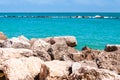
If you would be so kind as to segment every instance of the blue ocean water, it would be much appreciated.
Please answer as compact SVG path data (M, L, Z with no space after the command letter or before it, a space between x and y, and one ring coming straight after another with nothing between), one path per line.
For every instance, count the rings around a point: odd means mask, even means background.
M9 38L16 36L14 37L16 37L20 35L23 35L29 38L42 38L56 36L74 36L77 38L78 44L76 48L79 49L80 49L85 46L88 46L94 49L104 49L105 45L108 44L120 44L120 19L94 19L88 18L84 19L82 18L33 18L31 17L27 18L23 18L9 17L11 18L0 17L0 31L4 32ZM120 13L0 13L0 16L93 16L98 15L105 16L120 17Z

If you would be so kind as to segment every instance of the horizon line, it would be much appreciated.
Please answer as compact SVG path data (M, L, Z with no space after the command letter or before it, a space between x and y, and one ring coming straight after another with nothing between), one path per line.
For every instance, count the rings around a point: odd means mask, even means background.
M59 11L61 12L57 11L59 12L55 11L51 11L45 12L47 11L42 12L36 11L35 12L29 11L23 11L25 12L21 11L20 12L16 11L14 11L8 12L10 11L6 12L0 12L1 13L120 13L120 12L102 12L104 11L98 12L100 11L96 12L69 12L71 11L65 12L63 12Z

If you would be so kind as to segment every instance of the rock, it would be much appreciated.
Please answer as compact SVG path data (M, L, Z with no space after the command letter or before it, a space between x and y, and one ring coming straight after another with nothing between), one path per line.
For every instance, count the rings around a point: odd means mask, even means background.
M83 60L82 59L82 55L81 57L82 53L80 52L76 52L78 53L71 53L70 56L71 54L71 59L76 62Z
M56 43L62 43L60 42L65 43L67 44L67 45L71 47L75 47L77 45L77 41L75 37L73 36L61 36L57 37L54 37L42 39L45 41L51 44L52 45Z
M34 56L36 54L32 52L34 51L27 49L21 49L7 48L0 48L0 62L2 62L9 59L14 58L27 57Z
M55 38L50 37L52 38L44 38L43 40L47 42L48 43L50 43L52 45L56 43L57 42L53 39Z
M31 48L33 50L42 50L42 49L46 51L52 46L48 43L47 43L41 39L37 39L39 40L36 40Z
M46 67L47 65L50 71L50 73L48 77L46 78L49 80L66 80L69 74L70 74L69 69L70 66L71 68L72 62L62 61L55 60L46 62L45 61Z
M61 44L57 43L53 45L52 46L52 50L51 55L53 56L53 60L56 59L54 60L59 60L63 58L61 57L65 54L65 50L67 47L67 45L60 43Z
M77 42L75 38L76 37L70 36L65 36L61 37L53 37L49 38L37 39L31 39L30 42L32 45L33 46L35 45L33 44L37 45L39 44L39 42L36 41L40 40L43 40L41 44L40 42L40 46L41 45L45 43L48 44L49 47L48 48L46 47L41 46L41 49L36 50L39 51L40 54L46 53L47 50L47 52L50 56L52 61L53 60L71 60L70 57L70 55L68 54L73 53L78 51L73 48L76 44L77 46ZM36 47L33 49L32 48L34 47L30 48L33 50L36 49ZM38 44L35 43L38 42L36 43Z
M92 50L88 47L86 46L81 49L83 50Z
M7 39L6 34L5 36L3 32L0 32L0 40L6 40Z
M105 51L110 52L115 51L119 49L120 51L120 45L107 45L106 44Z
M86 51L82 51L81 58L82 56L82 60L86 60L84 59L89 60L95 60L99 57L97 56L102 52L98 50L84 50Z
M52 53L51 53L53 55L53 59L55 59L55 60L68 60L69 59L70 60L70 55L71 53L76 53L76 52L79 52L76 50L74 48L67 46L67 44L65 44L64 42L63 43L55 43L54 45L52 45ZM66 57L66 58L65 57ZM67 57L68 57L68 58ZM67 58L67 59L66 59Z
M96 61L96 60L98 57L98 55L102 52L98 50L85 50L81 51L74 53L69 54L71 55L71 59L74 61L78 62L79 61L85 60Z
M52 44L50 45L54 45L56 43L61 44L59 43L66 44L66 42L64 38L62 37L49 37L47 38L42 39L46 42Z
M107 69L112 71L116 71L119 75L120 73L120 51L118 50L119 51L110 52L106 52L104 51L100 53L102 54L99 54L98 59L96 61L97 64L100 69Z
M80 67L84 67L88 66L96 68L98 68L96 63L92 61L84 60L85 61L74 62L72 65L72 72L74 73L79 70Z
M7 39L3 44L5 48L23 48L30 49L30 43L23 39L19 38L10 38L12 39Z
M75 47L77 45L77 41L75 37L73 36L66 36L64 37L66 42L68 46L73 47Z
M36 56L39 56L42 60L47 61L51 60L51 58L47 51L51 48L51 45L50 44L46 42L41 39L39 39L35 41L31 48L33 51L33 52L37 54Z
M0 70L4 72L5 76L8 80L45 80L46 76L47 78L48 73L45 71L48 71L48 68L45 66L43 61L38 58L34 57L30 57L28 58L11 59L7 60L3 63L2 62L3 68ZM45 76L40 77L37 75L41 75L43 74L47 75ZM45 72L42 71L44 70Z
M18 39L29 43L30 42L29 39L28 40L25 36L21 35L22 36L18 36Z
M18 38L14 38L5 40L0 40L0 80L120 80L120 45L107 45L105 49L105 51L93 50L89 48L86 46L81 50L83 51L79 51L74 48L77 44L75 37L71 36L56 37L40 39L36 39L34 38L30 40L23 36L19 36Z
M72 72L69 77L68 80L120 80L120 76L118 75L114 72L103 69L99 69L94 67L92 67L88 65L84 65L80 63L77 63L77 62L73 64L72 67Z
M64 44L60 43L62 44L57 43L53 45L52 44L52 48L53 52L51 54L53 55L53 59L58 60L60 60L63 56L64 55L68 53L64 53L67 51L67 45L63 43Z

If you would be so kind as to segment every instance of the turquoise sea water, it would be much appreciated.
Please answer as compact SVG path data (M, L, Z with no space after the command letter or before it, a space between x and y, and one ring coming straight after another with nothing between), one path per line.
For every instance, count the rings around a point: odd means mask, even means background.
M29 38L42 38L56 36L74 36L77 38L78 44L77 49L80 49L85 46L88 46L95 49L104 49L105 45L108 44L120 44L120 19L93 19L89 18L85 19L81 18L31 18L33 17L25 18L20 18L12 17L10 18L0 17L0 31L4 32L9 38L16 36L14 37L16 37L20 35L23 35ZM120 13L0 13L0 16L93 16L97 15L106 16L120 17Z

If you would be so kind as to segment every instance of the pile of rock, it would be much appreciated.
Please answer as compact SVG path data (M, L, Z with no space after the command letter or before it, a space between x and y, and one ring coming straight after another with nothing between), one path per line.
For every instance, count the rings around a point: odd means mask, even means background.
M81 50L83 51L79 51L74 48L77 44L76 38L73 36L64 36L56 37L42 38L36 39L34 38L30 40L23 36L16 37L9 39L1 32L0 35L0 80L120 80L120 75L119 77L120 71L120 49L119 45L107 45L104 51L94 50L91 49L86 46Z

